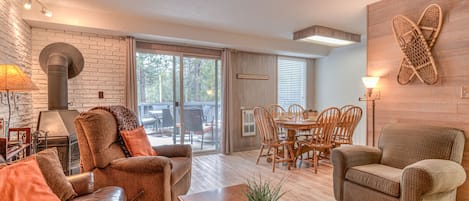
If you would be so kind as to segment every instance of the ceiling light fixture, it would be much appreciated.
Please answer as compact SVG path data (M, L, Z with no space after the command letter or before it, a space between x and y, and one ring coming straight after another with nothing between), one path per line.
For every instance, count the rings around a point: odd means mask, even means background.
M31 0L27 0L24 4L24 7L26 10L30 10L32 8L32 4Z
M52 17L52 12L44 7L43 7L41 11L44 15L48 17Z
M349 45L355 43L361 42L361 35L347 32L327 27L317 25L313 25L313 26L294 32L293 37L294 40L299 40L321 44L329 46L335 46L333 47Z
M52 17L52 11L46 8L46 7L41 1L37 0L34 0L42 7L41 12L41 13L48 17ZM32 8L32 0L26 0L24 4L24 8L27 10L31 10Z

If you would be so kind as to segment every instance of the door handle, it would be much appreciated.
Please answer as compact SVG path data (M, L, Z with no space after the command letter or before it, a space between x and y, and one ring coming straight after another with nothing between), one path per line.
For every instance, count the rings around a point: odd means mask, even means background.
M179 102L177 101L175 101L174 104L175 107L179 107Z

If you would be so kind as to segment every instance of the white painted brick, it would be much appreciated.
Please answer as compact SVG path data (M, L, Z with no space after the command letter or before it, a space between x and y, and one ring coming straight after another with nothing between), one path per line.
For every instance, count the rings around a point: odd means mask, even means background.
M32 31L32 46L34 47L32 51L33 59L32 63L33 81L36 83L41 83L41 90L33 93L33 111L38 113L41 110L47 110L47 75L41 71L37 61L40 51L48 44L62 40L73 45L79 49L84 57L85 65L81 74L74 78L69 80L69 102L74 103L69 109L76 109L79 111L85 111L93 107L101 105L109 105L124 104L125 96L125 61L127 44L119 37L102 35L91 33L86 33L35 28ZM98 99L98 91L103 91L105 95L104 99Z

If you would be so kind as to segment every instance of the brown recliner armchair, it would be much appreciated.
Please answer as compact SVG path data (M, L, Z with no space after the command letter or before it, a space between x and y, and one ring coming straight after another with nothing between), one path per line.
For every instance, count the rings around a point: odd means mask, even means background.
M465 169L460 164L462 159L465 142L465 136L463 131L457 129L441 127L403 124L394 124L384 128L381 133L378 148L362 146L346 146L334 149L332 153L334 195L337 201L395 201L456 200L456 188L463 184L466 179Z
M158 154L158 156L150 156L130 157L126 158L124 153L117 141L118 135L116 119L112 113L103 109L95 109L80 114L75 121L78 141L80 150L81 164L81 172L92 171L96 178L96 186L99 188L107 186L119 186L124 189L128 199L132 200L136 199L150 201L173 201L177 200L177 196L187 193L189 189L191 181L192 151L190 145L171 145L152 147ZM127 118L137 118L134 114Z
M107 186L102 188L96 189L94 184L95 184L94 176L92 172L82 173L77 175L69 176L67 177L68 181L72 184L74 190L77 194L77 196L69 201L127 201L125 196L124 191L121 187L111 186Z

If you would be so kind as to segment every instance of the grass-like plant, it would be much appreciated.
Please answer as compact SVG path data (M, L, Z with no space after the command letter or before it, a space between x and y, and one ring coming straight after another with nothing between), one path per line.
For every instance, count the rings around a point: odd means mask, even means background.
M248 199L248 201L277 201L287 192L281 192L281 188L283 184L284 179L283 179L278 183L276 185L272 185L270 180L267 180L263 181L260 175L258 180L254 179L250 180L249 178L247 181L248 189L245 193Z

